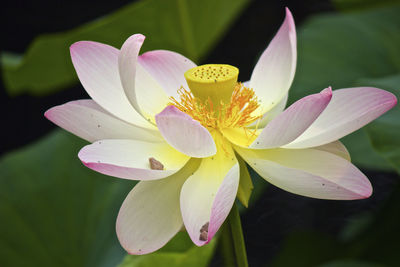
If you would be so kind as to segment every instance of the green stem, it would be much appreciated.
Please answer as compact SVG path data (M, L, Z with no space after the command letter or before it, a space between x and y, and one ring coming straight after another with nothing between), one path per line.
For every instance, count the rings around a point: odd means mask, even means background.
M220 251L222 255L224 263L224 266L236 266L235 259L235 253L233 245L233 242L231 234L230 225L226 222L221 230L223 230L222 231L220 239Z
M248 264L246 251L240 217L236 204L235 203L228 217L226 222L226 226L223 232L223 240L226 240L223 243L224 250L226 250L230 247L233 251L229 254L234 254L236 261L236 267L248 267ZM232 242L230 246L225 242L228 240ZM228 253L223 253L226 255Z

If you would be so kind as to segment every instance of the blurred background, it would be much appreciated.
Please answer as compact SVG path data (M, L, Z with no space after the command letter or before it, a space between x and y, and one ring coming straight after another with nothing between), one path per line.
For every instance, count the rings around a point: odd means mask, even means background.
M283 21L286 6L292 11L296 23L298 38L298 60L296 76L290 92L289 104L295 100L330 86L335 89L358 86L374 86L390 91L400 98L400 0L307 0L303 1L221 0L177 0L47 1L6 1L0 10L2 23L0 112L3 116L0 150L0 266L226 266L217 238L208 246L197 248L190 241L185 233L180 233L166 247L155 253L144 256L126 256L115 236L115 218L122 201L135 183L101 175L85 168L76 155L85 142L56 127L44 118L43 113L50 107L88 96L78 81L70 60L68 47L75 41L90 40L110 44L118 48L133 33L144 33L147 37L142 52L155 49L169 49L183 54L198 63L225 63L239 67L241 81L248 81L255 63ZM369 177L375 192L370 199L353 201L331 201L311 199L291 194L269 184L252 172L255 187L248 209L242 209L242 222L250 266L399 266L400 236L400 107L396 107L369 125L342 140L351 153L352 161Z

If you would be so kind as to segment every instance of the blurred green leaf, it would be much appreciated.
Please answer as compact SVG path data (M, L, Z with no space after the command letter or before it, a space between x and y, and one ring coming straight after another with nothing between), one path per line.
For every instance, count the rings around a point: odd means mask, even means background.
M329 235L322 234L309 231L305 231L303 232L297 232L293 233L287 237L280 252L271 265L275 267L281 267L292 266L301 267L316 266L324 262L332 260L339 256L342 252L342 247L338 245L338 242Z
M397 266L399 262L398 257L398 251L400 251L400 244L398 241L400 238L400 231L398 231L398 227L400 224L400 214L399 210L400 204L400 185L398 182L397 185L390 196L385 202L385 204L381 210L375 214L374 219L357 238L348 243L346 252L348 256L352 256L357 259L384 264L388 266Z
M128 192L133 188L135 182L101 175L83 166L77 156L78 150L87 143L63 131L59 130L33 145L9 154L0 159L0 237L0 266L41 266L106 267L118 265L126 254L116 239L115 222L118 210ZM216 240L206 246L199 248L192 243L186 233L182 232L158 252L144 256L127 256L121 266L164 266L169 263L173 266L206 266L212 256Z
M57 131L35 144L4 156L0 161L0 220L1 224L0 233L0 266L112 266L117 264L125 254L117 241L114 227L118 209L126 195L135 184L131 181L118 179L101 175L84 167L80 162L77 156L78 151L86 143L62 131Z
M350 260L337 260L317 266L320 267L384 267L384 265L383 265L372 263L362 261Z
M144 44L142 52L157 49L163 49L172 50L183 54L196 62L209 51L223 35L226 30L250 0L222 0L218 1L210 0L195 1L183 0L143 0L128 5L109 15L72 30L65 32L41 35L32 42L19 65L9 64L8 55L2 57L3 76L9 94L16 95L23 93L29 93L37 95L47 94L74 84L78 80L69 57L69 46L76 41L89 40L105 43L120 48L123 42L131 35L135 33L142 33L148 37Z
M296 266L300 267L317 266L325 267L329 266L358 266L362 267L383 266L398 266L398 252L400 249L398 225L400 224L400 215L399 211L400 201L400 184L397 185L390 197L380 211L374 214L373 218L360 217L362 220L356 233L345 239L336 239L331 236L312 231L304 232L294 232L287 237L280 252L271 266Z
M379 78L399 73L400 69L400 30L400 5L395 5L388 8L383 8L343 14L327 14L314 16L300 28L298 36L298 64L296 76L290 95L290 102L311 93L315 93L330 85L335 89L350 87L358 85L357 81L361 78ZM352 161L360 167L372 169L394 169L374 149L374 147L363 129L343 139L352 156ZM381 125L376 125L378 131L383 130L387 126Z
M332 2L336 8L342 11L351 11L358 10L388 6L395 4L400 2L399 0L333 0Z
M156 253L141 256L127 255L123 261L118 267L147 267L160 266L183 267L189 266L198 267L206 267L210 261L216 246L216 237L209 244L202 247L198 247L194 245L186 233L181 232L165 247L160 250Z

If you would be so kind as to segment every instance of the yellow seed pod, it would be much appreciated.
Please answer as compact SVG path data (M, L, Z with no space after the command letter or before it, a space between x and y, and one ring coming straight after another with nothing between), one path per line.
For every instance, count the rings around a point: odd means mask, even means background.
M191 69L186 71L184 75L190 89L194 96L201 99L205 101L210 98L214 104L219 104L221 100L226 104L230 102L232 93L237 83L238 76L239 72L238 68L230 65L222 64L206 64Z

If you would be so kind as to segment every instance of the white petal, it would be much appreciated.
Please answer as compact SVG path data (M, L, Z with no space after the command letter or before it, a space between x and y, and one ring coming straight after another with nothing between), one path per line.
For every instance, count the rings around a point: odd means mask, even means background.
M250 87L253 88L258 98L259 98L262 110L264 113L268 111L280 102L288 92L294 77L296 66L297 51L296 50L296 34L295 27L292 15L287 8L285 20L277 33L265 51L264 51L254 69L250 81Z
M255 150L236 147L236 151L240 154L251 167L265 179L276 186L293 193L309 197L324 199L331 199L346 200L367 198L371 195L372 191L371 185L367 178L353 165L348 160L330 153L316 149L277 149Z
M141 47L145 39L145 36L141 34L134 34L127 39L122 46L118 57L118 61L119 73L122 85L125 93L128 99L132 105L139 113L140 111L136 98L135 88L136 70L138 55Z
M79 100L77 101L72 101L62 105L54 107L45 112L45 116L54 123L70 132L90 142L92 142L103 139L133 139L152 142L161 142L163 139L158 131L142 128L125 122L115 117L103 109L92 100Z
M375 119L393 107L397 102L396 97L389 92L377 88L367 87L358 87L356 88L341 89L333 91L332 99L328 106L318 118L304 133L291 143L285 146L288 148L302 148L318 146L335 141L356 130Z
M119 50L110 46L95 42L82 41L73 44L70 48L72 61L79 78L83 86L92 99L104 109L121 119L133 124L143 127L154 129L154 126L149 123L132 107L127 98L122 87L118 67L118 60Z
M180 211L179 197L181 188L185 180L196 170L200 163L200 159L192 159L188 164L177 173L165 179L153 181L140 181L127 196L119 212L116 225L118 239L123 247L128 253L137 255L150 253L164 246L182 227L183 223Z
M184 77L184 73L188 70L197 66L194 63L182 55L171 51L163 50L153 50L145 53L138 58L139 62L148 73L163 87L166 92L168 96L172 96L178 99L178 95L177 92L180 88L182 86L187 89L189 89L186 81Z
M201 158L210 156L216 154L216 147L213 139L209 131L198 122L185 113L181 111L174 106L168 106L160 113L156 115L156 121L158 129L167 142L173 147L183 153L192 157L196 157Z
M138 106L142 115L149 121L155 124L155 115L161 112L171 101L165 91L162 87L139 63L136 67L136 78L135 89Z
M153 123L155 123L154 116L165 108L170 101L164 90L161 86L148 72L139 62L139 51L146 37L140 34L135 34L126 40L121 49L119 56L119 70L123 86L126 94L131 103L135 108L144 118Z
M267 125L261 132L257 139L249 146L253 148L261 149L279 147L289 143L294 140L299 136L314 122L327 106L332 96L331 88L327 88L319 93L307 96L297 101L284 111L277 116L270 122Z
M220 149L216 155L210 158L203 159L199 168L184 184L182 189L180 202L183 220L187 231L191 239L196 245L201 246L209 242L227 217L235 199L239 182L239 165L228 142L224 149ZM209 223L208 232L203 240L200 239L201 229L206 223Z
M278 103L277 105L276 105L267 112L264 115L258 126L258 127L263 128L267 125L267 123L271 121L273 119L278 115L284 111L287 104L288 96L288 94L286 94Z
M173 174L183 167L190 158L174 149L165 143L151 143L142 141L132 140L115 139L113 140L104 140L98 141L90 145L83 147L79 153L78 156L85 166L104 174L120 178L136 180L152 180L164 178ZM153 158L163 164L164 168L163 170L150 169L149 158Z

